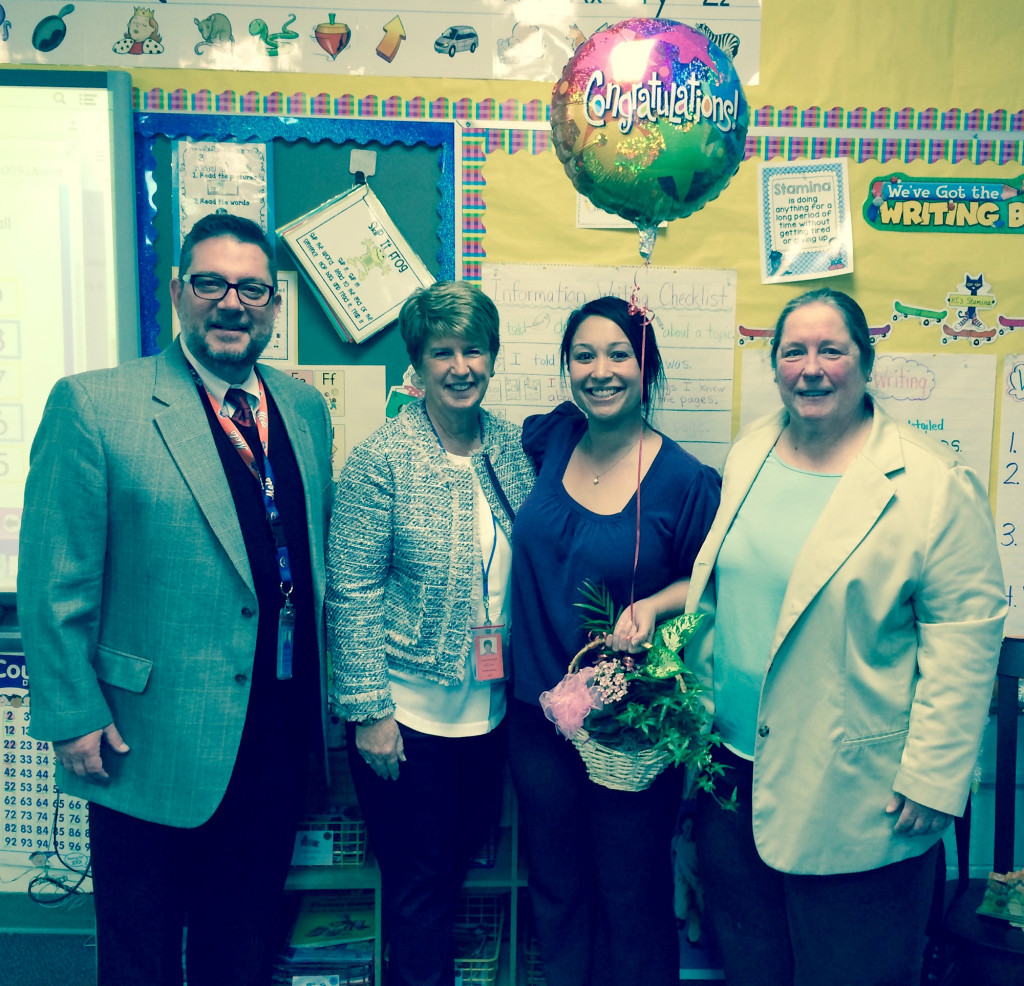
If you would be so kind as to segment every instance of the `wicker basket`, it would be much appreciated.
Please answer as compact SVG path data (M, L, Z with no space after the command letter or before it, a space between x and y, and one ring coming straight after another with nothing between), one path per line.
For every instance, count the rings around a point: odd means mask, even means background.
M609 789L635 792L647 789L671 761L671 755L666 751L647 748L631 752L611 748L591 739L586 730L581 728L572 736L572 741L584 762L590 780Z
M591 738L587 730L582 727L570 738L584 762L590 780L609 789L636 792L647 789L658 775L671 763L671 754L666 751L643 748L632 751L611 748ZM593 640L581 649L571 661L568 670L570 674L576 672L584 655L601 645L602 640Z

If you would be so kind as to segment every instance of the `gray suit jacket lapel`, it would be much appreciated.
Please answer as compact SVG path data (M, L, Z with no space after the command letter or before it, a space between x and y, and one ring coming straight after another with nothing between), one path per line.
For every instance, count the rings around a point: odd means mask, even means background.
M319 459L309 424L298 411L296 404L285 397L278 382L279 371L260 365L260 372L268 389L275 399L275 404L289 438L302 480L309 532L310 553L316 600L322 599L324 591L323 530L323 508L321 482L316 467ZM271 449L271 461L273 461L273 449Z
M201 398L179 346L176 342L158 357L153 397L157 405L153 422L163 438L172 457L216 537L249 587L254 589L246 551L234 504L216 445L200 402Z

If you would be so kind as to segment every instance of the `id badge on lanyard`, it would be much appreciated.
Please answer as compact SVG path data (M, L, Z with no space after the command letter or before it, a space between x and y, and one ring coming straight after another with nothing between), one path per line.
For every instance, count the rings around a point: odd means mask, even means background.
M287 544L284 535L284 529L276 501L274 476L268 455L269 435L267 416L259 410L266 407L262 382L258 377L259 401L255 418L260 448L253 448L240 430L238 424L215 399L203 384L197 373L193 369L193 377L200 391L205 394L223 430L259 485L269 526L274 539L277 562L281 575L281 590L285 598L279 614L276 656L276 675L279 680L287 680L293 677L293 654L296 614L291 595L293 585ZM262 470L255 457L257 450L262 453Z
M503 650L503 638L504 624L491 622L490 615L489 576L497 544L497 523L492 512L493 537L490 556L485 566L481 557L482 589L485 620L483 624L471 627L472 635L472 653L475 680L479 682L498 681L506 679Z
M276 665L277 677L280 681L292 678L294 633L296 622L295 609L289 596L280 611L279 618L277 640L277 661Z
M507 677L505 672L503 650L503 624L495 624L488 622L482 625L471 627L473 638L472 649L473 655L474 677L477 682L498 681L503 680Z

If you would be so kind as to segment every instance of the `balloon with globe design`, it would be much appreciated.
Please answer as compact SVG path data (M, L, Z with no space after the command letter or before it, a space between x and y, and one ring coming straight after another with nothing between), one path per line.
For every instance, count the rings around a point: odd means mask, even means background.
M641 233L640 254L649 261L659 223L691 215L717 196L732 178L744 157L750 110L731 59L706 35L677 21L634 17L595 33L574 51L552 93L551 124L555 150L574 186L598 208L635 222Z

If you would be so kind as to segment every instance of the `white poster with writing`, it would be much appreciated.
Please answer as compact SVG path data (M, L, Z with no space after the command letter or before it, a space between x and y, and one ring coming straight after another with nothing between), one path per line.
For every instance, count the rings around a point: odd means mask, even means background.
M878 353L867 389L873 398L894 418L908 422L954 450L975 470L987 490L989 481L993 430L993 410L988 401L978 397L991 394L996 367L995 356L940 354L904 354ZM741 427L778 408L781 403L771 368L768 349L744 348L741 367Z
M174 248L175 264L180 260L180 244L197 220L210 213L230 213L252 220L266 233L273 227L272 206L267 189L272 186L271 162L266 145L261 143L221 142L178 140L173 143L177 181L175 190L178 208L174 214L176 225Z
M380 365L302 365L287 370L292 376L318 388L327 403L333 427L332 462L335 479L353 448L384 424L386 392L385 367Z
M843 158L781 164L763 164L759 165L761 278L763 283L779 283L852 273L854 269L852 231L847 160Z
M635 288L639 301L650 308L666 378L665 394L656 407L654 425L708 464L721 469L731 437L736 271L715 269L621 268L556 265L494 265L483 266L481 288L495 300L501 319L501 347L485 403L488 408L519 424L530 414L546 411L571 398L567 382L561 378L558 351L568 316L586 302L609 294L629 300Z
M0 653L0 734L3 738L0 766L3 791L3 822L0 826L0 867L17 867L20 871L37 865L40 859L45 859L49 868L57 867L59 875L53 874L54 882L67 876L61 867L71 870L70 881L74 880L88 869L90 851L88 805L84 800L63 795L55 784L55 762L50 743L35 739L29 734L30 698L24 656L17 653Z
M1001 400L1001 422L996 464L996 494L995 515L997 536L1006 587L1009 610L1004 630L1005 636L1024 637L1024 474L1022 470L1024 445L1024 354L1005 356L1000 382Z

